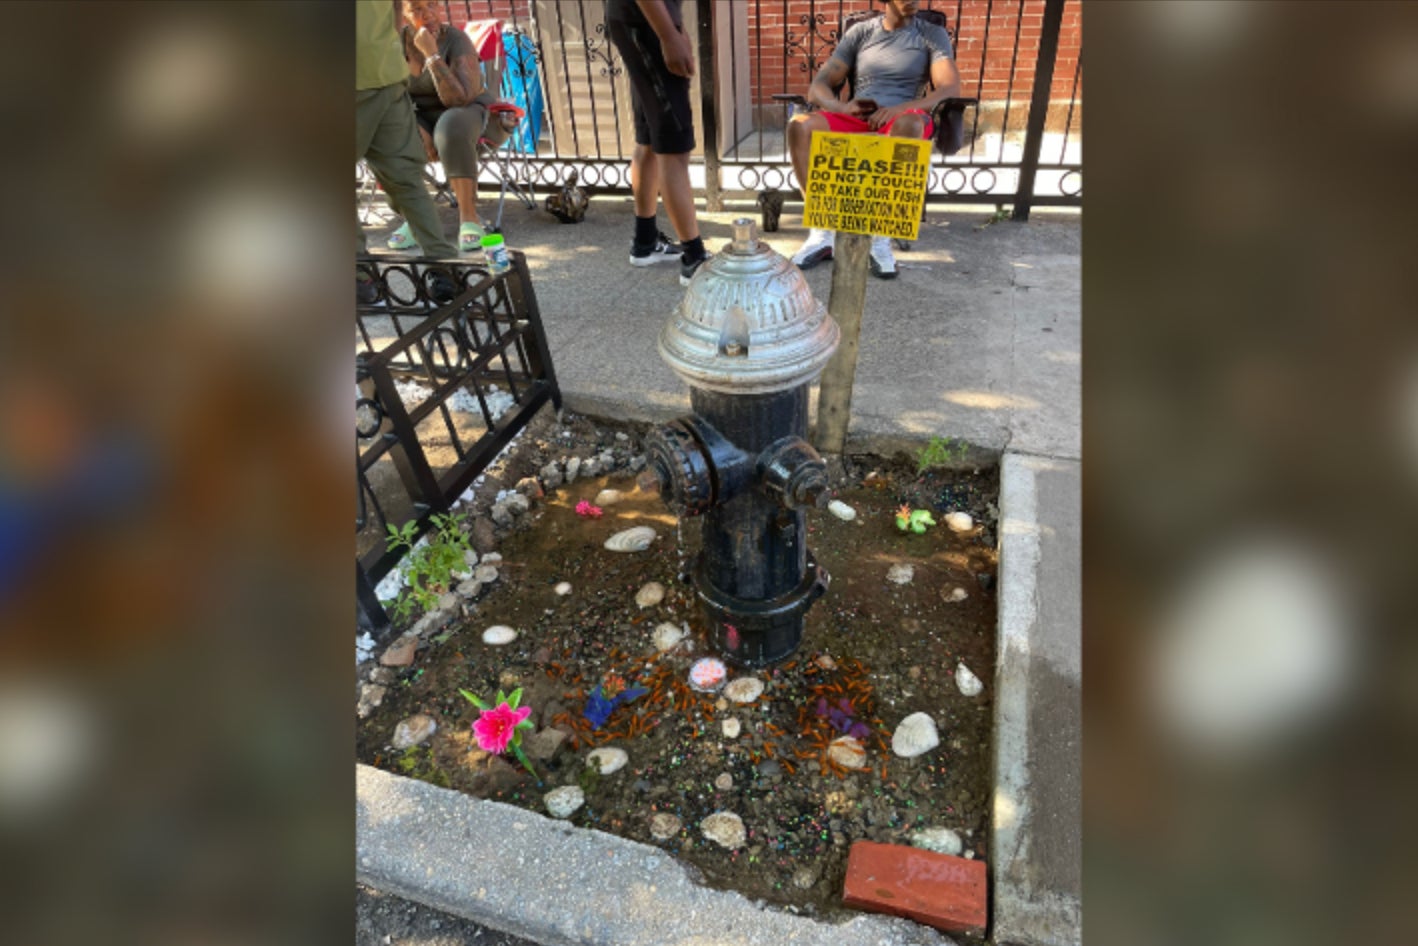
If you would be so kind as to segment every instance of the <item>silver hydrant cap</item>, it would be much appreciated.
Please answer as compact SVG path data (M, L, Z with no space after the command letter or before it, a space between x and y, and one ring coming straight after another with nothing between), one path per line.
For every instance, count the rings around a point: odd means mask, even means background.
M809 382L821 372L837 348L841 331L822 303L816 300L799 268L757 238L757 227L751 218L733 220L733 240L698 270L682 300L660 334L659 352L671 369L692 386L724 393L771 393Z

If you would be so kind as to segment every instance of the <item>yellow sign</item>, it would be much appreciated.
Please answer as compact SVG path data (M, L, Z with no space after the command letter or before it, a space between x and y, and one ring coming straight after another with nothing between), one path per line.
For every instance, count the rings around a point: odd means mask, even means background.
M803 224L807 227L838 231L916 240L929 176L930 142L923 140L867 134L812 133L807 182L802 182L805 199Z

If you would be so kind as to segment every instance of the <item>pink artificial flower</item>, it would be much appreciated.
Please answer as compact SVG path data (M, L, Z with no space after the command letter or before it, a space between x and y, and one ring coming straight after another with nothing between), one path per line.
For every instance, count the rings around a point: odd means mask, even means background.
M508 703L504 702L493 709L481 711L480 718L473 723L473 731L480 750L497 754L504 753L512 741L518 724L531 713L531 707L512 708Z
M575 512L582 517L600 518L604 512L600 507L593 505L588 500L581 500L575 508Z

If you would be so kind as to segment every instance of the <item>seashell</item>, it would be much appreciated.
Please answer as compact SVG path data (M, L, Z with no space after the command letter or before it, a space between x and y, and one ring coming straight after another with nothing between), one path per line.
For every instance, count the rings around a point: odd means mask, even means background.
M947 603L954 603L965 600L968 596L968 594L963 587L956 586L947 593L943 588L941 592L941 596Z
M968 697L979 695L983 689L983 682L971 672L962 661L958 663L955 673L955 683L962 694Z
M839 500L833 500L828 503L828 511L841 520L846 521L852 521L856 519L857 513L855 509L846 503Z
M518 632L512 628L504 625L495 625L489 627L483 632L482 639L484 643L493 646L501 646L512 642L518 636Z
M828 755L830 759L845 768L857 770L864 769L868 766L865 750L860 741L851 736L843 736L835 739L829 744Z
M544 795L544 802L548 811L553 817L563 819L569 817L584 804L585 799L583 790L579 786L571 785L558 788Z
M886 576L887 580L894 583L903 585L908 584L912 581L914 574L914 567L906 563L899 563L892 566L888 571Z
M656 626L652 635L652 640L657 650L664 652L675 648L687 635L677 626L672 623L665 622Z
M944 520L946 525L954 532L963 532L970 531L974 526L973 520L971 516L962 512L952 512L945 515Z
M605 541L604 546L608 550L620 552L634 552L646 550L657 536L655 530L647 526L638 526L616 533Z
M704 819L699 826L705 837L728 849L735 849L743 846L746 840L746 829L740 817L732 812L717 812Z
M597 765L601 775L609 775L624 767L628 762L628 755L625 750L615 747L602 747L589 753L587 759L588 765Z
M722 720L722 731L724 736L731 739L737 737L741 731L741 725L738 719L730 717Z
M564 581L555 584L553 591L559 596L565 596L570 594L573 589L571 583Z
M597 506L611 506L621 501L626 495L617 489L606 488L598 492L593 500L593 504Z
M636 603L642 609L659 604L665 597L665 587L658 582L652 581L642 587L635 596Z
M909 715L901 721L892 737L892 748L896 755L903 758L913 758L921 755L939 745L939 733L933 719L925 712L918 712Z
M723 692L725 697L736 703L746 704L754 702L762 693L764 689L764 683L756 677L741 677L732 681L725 686Z
M702 692L713 692L718 690L724 683L726 676L726 669L724 663L716 658L706 657L695 662L691 667L689 673L689 682L691 687Z

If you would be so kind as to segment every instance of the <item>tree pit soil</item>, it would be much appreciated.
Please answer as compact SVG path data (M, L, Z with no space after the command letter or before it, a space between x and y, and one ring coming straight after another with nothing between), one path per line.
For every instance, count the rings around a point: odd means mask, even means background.
M640 490L630 470L562 485L537 499L500 544L500 577L475 603L423 642L412 667L381 669L373 659L360 668L391 683L382 702L357 728L359 761L545 814L544 794L561 785L581 785L587 800L569 821L666 849L693 867L706 883L799 913L839 920L851 912L840 903L849 846L857 840L907 844L918 828L955 829L970 856L984 857L988 849L995 613L997 471L918 471L904 458L852 457L838 470L835 497L856 509L856 520L844 521L826 511L808 512L809 547L831 576L830 590L808 611L801 648L776 666L755 671L729 667L729 679L756 675L766 687L755 703L741 705L688 687L689 666L710 654L687 573L698 547L699 521L676 522L655 494ZM550 757L534 760L541 785L509 754L498 758L479 750L470 729L479 712L458 691L465 688L486 700L520 687L538 732L523 743L548 749L559 731L566 737ZM541 416L500 478L506 484L556 458L604 451L609 432L583 417L560 423ZM850 772L827 759L826 745L840 734L818 710L847 699L853 720L867 725L867 769ZM904 716L929 713L940 731L940 746L912 760L891 752L891 734ZM595 685L642 686L650 692L619 707L599 730L581 714ZM747 828L747 843L732 852L701 835L699 823L718 810L738 813ZM401 751L390 747L397 722L417 712L433 717L438 729L424 745ZM602 547L610 535L638 524L651 526L658 535L647 551L623 554ZM900 532L894 514L901 505L931 510L939 524L920 535ZM605 745L623 748L631 761L619 771L604 775L586 762L589 751ZM598 518L578 516L576 506L608 487L624 494ZM691 631L678 648L660 654L650 637L661 622ZM983 694L966 698L953 678L961 661L986 683ZM664 811L678 816L681 830L666 841L651 836L651 818ZM520 632L509 646L484 645L481 632L498 623ZM641 608L635 594L650 581L667 589L660 604ZM974 530L954 534L942 520L950 510L970 513ZM911 582L897 585L886 574L898 562L914 566ZM729 718L740 723L737 738L724 735ZM573 587L564 597L553 590L562 581ZM632 450L640 435L629 427Z

